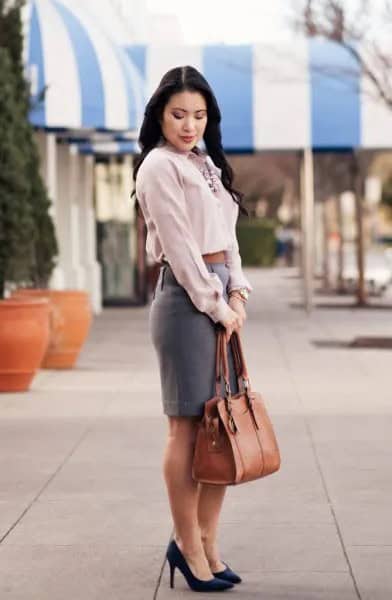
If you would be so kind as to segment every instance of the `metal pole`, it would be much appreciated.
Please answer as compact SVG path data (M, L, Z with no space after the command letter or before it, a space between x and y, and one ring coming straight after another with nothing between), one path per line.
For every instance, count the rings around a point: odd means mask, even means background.
M303 154L301 168L301 208L302 260L302 269L304 288L304 304L306 312L309 314L313 307L313 298L314 248L314 183L313 160L312 148L305 148Z

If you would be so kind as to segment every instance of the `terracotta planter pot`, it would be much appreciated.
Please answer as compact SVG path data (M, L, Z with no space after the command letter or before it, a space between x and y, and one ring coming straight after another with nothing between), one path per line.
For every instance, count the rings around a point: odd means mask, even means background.
M20 289L15 292L16 296L24 296L44 297L50 299L50 337L48 350L40 367L50 369L69 369L74 366L89 331L92 319L92 311L88 293L80 290L58 290L36 289Z
M49 315L50 309L49 300L42 298L9 298L0 301L0 392L16 392L28 390L32 380L43 359L48 347L49 339Z

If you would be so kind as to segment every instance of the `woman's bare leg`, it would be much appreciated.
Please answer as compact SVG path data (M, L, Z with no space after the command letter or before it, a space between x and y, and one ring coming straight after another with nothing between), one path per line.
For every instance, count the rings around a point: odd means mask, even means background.
M198 520L201 531L202 540L205 552L212 572L218 572L225 569L225 565L220 560L217 539L217 534L219 517L226 489L226 486L202 484L199 484Z
M163 470L174 524L176 541L194 575L200 579L207 580L213 577L209 564L204 551L198 519L198 485L192 478L192 464L197 423L197 419L190 417L169 417L169 427L167 445L164 453Z

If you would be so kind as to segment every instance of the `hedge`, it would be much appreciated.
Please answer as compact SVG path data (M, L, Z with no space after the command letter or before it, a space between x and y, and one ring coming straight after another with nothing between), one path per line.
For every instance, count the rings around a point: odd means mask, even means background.
M265 267L273 265L276 257L277 244L275 232L277 222L271 219L261 218L252 218L239 220L237 227L237 234L241 257L243 266L263 266Z

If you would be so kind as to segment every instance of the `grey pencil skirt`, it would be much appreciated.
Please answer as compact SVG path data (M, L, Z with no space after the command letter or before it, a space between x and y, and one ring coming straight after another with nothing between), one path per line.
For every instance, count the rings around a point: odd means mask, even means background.
M204 403L215 394L215 361L217 328L222 326L214 323L210 317L196 308L185 289L178 283L169 264L161 265L149 313L149 333L158 359L161 387L161 396L164 414L171 416L202 416ZM225 299L228 300L227 286L229 278L229 269L226 263L209 263L204 261L208 270L217 274L222 281ZM227 347L231 390L233 394L239 391L235 372L230 342Z

